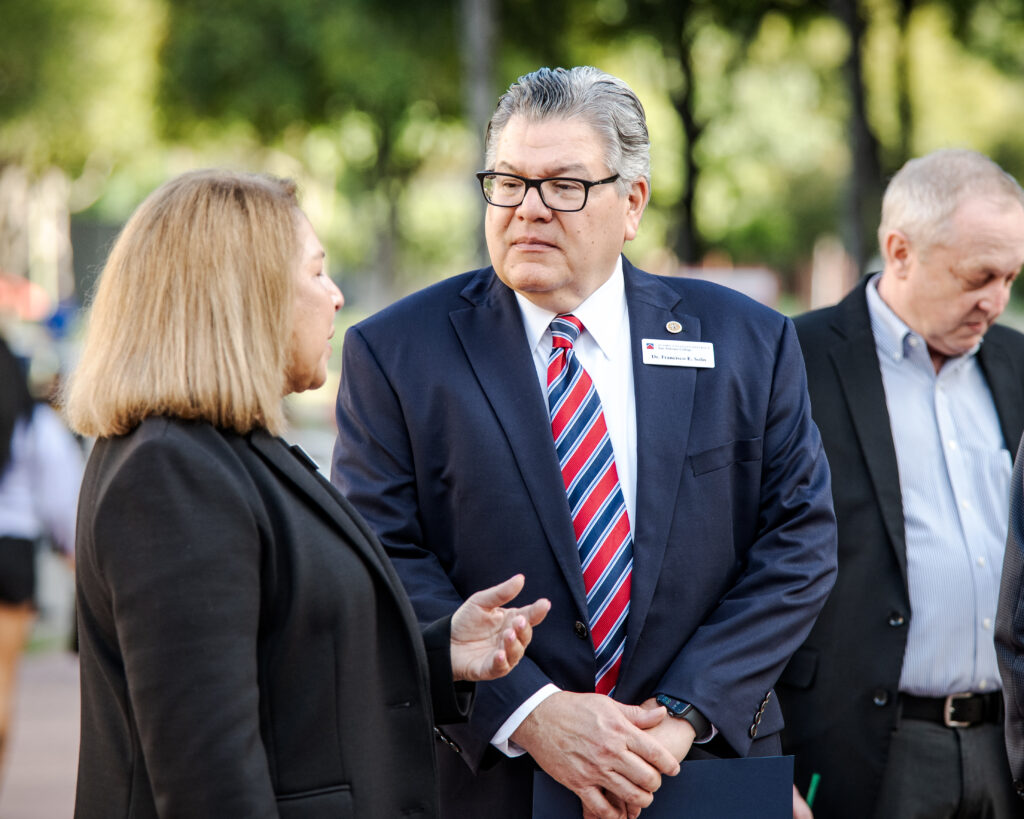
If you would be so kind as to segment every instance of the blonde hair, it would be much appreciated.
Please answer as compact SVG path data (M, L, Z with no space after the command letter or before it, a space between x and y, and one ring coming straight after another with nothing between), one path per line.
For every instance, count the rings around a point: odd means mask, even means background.
M82 435L104 437L127 433L147 417L160 415L204 421L244 433L261 426L278 435L284 428L282 402L290 325L294 263L298 251L296 186L291 180L219 170L187 172L160 187L141 204L120 233L102 273L91 308L81 360L66 389L65 411L70 425Z

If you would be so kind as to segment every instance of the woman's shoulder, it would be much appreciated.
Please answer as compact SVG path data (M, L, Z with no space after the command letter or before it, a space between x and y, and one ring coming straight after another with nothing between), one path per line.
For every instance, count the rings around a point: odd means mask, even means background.
M247 508L259 505L254 485L252 460L243 454L248 445L238 433L222 430L208 423L152 416L124 435L99 439L91 451L83 482L83 499L98 516L107 505L105 501L115 501L108 512L120 514L117 510L124 498L130 496L140 503L147 499L175 499L179 504L187 499L199 509L214 505Z
M118 448L138 448L180 450L186 455L195 450L204 450L210 452L229 452L242 437L236 432L219 428L204 420L191 420L165 416L152 416L145 419L133 429L124 435L105 439Z
M240 463L240 450L245 448L243 436L235 432L218 428L207 422L160 416L154 416L146 419L126 434L97 440L89 464L103 473L116 473L132 475L179 473L207 474L220 473L222 478L229 478L238 474Z

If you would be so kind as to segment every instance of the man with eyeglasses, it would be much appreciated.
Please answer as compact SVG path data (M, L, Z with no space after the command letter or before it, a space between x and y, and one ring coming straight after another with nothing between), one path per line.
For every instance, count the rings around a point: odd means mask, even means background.
M351 328L346 335L332 479L376 529L422 620L450 614L469 591L511 571L526 573L526 594L551 598L552 610L520 665L501 682L480 684L469 723L437 729L443 816L518 819L532 816L534 776L541 770L577 794L585 817L636 817L682 758L776 754L783 720L771 687L810 628L835 578L835 529L826 464L807 399L803 364L793 327L786 318L732 291L700 281L656 277L635 268L620 254L636 234L650 193L649 143L642 105L625 83L591 67L538 70L519 79L501 99L487 130L485 169L478 176L487 205L485 230L491 266L446 280L399 302Z

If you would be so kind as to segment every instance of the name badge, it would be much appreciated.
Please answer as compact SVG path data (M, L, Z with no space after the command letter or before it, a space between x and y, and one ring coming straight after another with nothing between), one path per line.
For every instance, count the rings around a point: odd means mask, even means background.
M702 368L713 368L715 364L713 343L702 342L674 340L642 339L643 364L654 365Z

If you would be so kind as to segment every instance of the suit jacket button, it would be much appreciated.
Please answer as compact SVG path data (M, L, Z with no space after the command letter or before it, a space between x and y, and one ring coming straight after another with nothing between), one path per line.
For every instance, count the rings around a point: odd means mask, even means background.
M894 611L890 613L888 621L889 626L894 627L902 627L905 623L905 617L898 612Z
M589 635L588 627L581 621L576 621L574 625L574 634L581 639L587 639Z
M876 706L883 707L887 705L889 701L889 691L880 688L875 690L872 701Z

